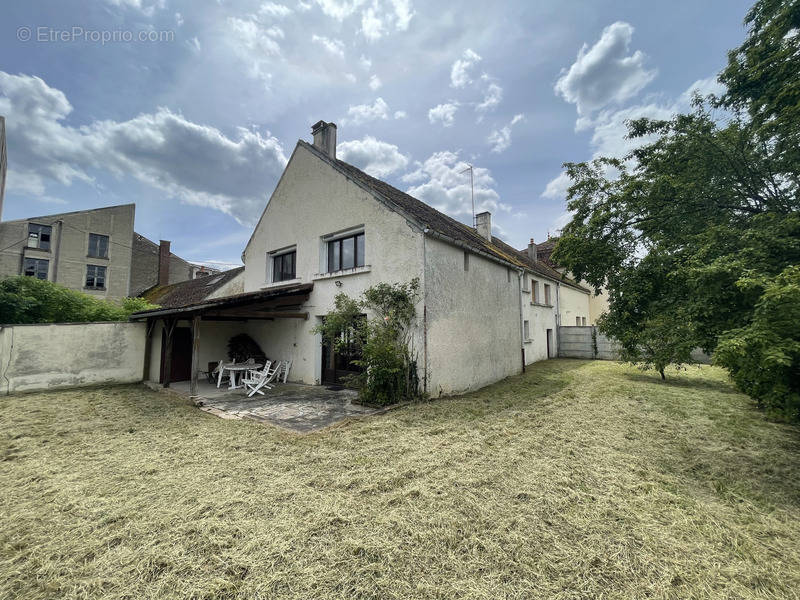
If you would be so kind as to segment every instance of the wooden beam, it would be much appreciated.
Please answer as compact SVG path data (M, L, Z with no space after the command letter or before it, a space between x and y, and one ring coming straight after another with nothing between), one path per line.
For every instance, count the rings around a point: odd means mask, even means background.
M164 328L166 335L164 354L164 380L162 384L164 388L170 387L173 335L177 320L173 318L165 320Z
M213 318L216 317L235 317L247 319L263 319L286 318L291 318L308 319L308 312L270 311L240 311L230 310L230 311L207 313L205 316Z
M148 319L146 323L146 328L145 343L144 356L143 373L142 377L143 381L148 381L150 374L150 367L152 347L152 334L154 327L154 319Z
M198 385L199 361L199 351L200 329L201 319L200 315L194 315L192 323L192 334L193 338L192 345L191 375L190 382L190 397L197 397Z

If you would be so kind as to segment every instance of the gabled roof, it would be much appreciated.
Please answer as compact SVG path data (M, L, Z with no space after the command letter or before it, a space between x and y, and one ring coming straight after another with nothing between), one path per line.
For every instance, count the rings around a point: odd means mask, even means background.
M178 308L204 301L210 295L244 271L244 267L239 267L222 273L185 281L165 286L154 286L140 295L150 303L156 304L164 308Z
M536 244L537 252L537 259L551 267L557 268L561 266L551 260L551 256L554 250L556 244L559 238L557 237L553 237L542 243Z

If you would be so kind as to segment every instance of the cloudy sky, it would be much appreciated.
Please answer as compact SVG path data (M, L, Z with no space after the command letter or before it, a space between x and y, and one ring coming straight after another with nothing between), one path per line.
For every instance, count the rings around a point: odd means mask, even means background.
M131 202L136 202L136 231L154 240L171 239L175 253L194 261L236 262L299 137L310 141L310 125L320 119L338 123L339 156L467 223L471 216L467 163L474 165L476 208L492 211L497 233L519 248L556 230L565 219L563 162L625 153L624 120L641 116L666 116L686 108L692 90L717 91L715 76L724 65L727 50L739 44L746 34L741 23L750 2L727 0L653 2L544 0L519 2L384 0L251 1L247 0L66 0L7 3L0 21L0 114L7 117L9 169L3 220Z

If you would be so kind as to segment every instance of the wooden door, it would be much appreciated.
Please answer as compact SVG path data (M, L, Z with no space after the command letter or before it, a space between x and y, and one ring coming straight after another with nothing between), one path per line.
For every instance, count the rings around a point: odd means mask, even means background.
M170 379L169 383L189 380L191 376L192 342L191 328L185 327L175 327L173 335L172 359L171 364ZM166 332L162 331L161 362L161 371L160 382L164 384L165 374L165 362Z

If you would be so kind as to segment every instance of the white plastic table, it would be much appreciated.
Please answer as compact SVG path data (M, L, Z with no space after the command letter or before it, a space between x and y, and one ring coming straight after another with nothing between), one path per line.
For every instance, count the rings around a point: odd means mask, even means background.
M230 371L229 384L229 389L231 390L243 387L241 384L236 383L237 374L253 369L259 369L263 367L263 364L255 363L232 363L221 366L219 374L217 387L219 388L221 383L222 377L225 370Z

